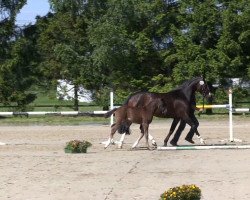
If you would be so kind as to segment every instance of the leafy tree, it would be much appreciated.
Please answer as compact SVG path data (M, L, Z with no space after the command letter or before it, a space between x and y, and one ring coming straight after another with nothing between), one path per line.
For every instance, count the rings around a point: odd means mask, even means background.
M14 43L11 49L10 58L5 60L5 62L1 65L0 74L0 83L1 89L0 94L1 102L7 104L11 102L16 102L20 109L24 110L26 105L32 102L37 96L27 91L36 80L36 72L35 63L31 62L33 54L32 54L34 47L30 41L24 38L20 38Z
M6 0L0 2L0 12L1 18L0 25L1 23L0 36L1 49L0 52L1 56L0 63L0 99L1 103L8 104L14 102L23 110L27 104L31 102L35 99L35 95L27 91L36 79L34 57L36 57L36 53L33 41L26 38L25 34L16 27L15 22L15 18L17 14L22 7L26 2L25 0L17 1L10 1Z
M249 54L250 41L249 37L250 31L250 20L249 16L250 12L250 2L245 0L239 1L222 1L221 5L221 9L222 27L221 36L216 47L217 47L218 61L217 59L218 64L220 77L227 77L231 78L236 77L247 78L247 73L249 70L250 63Z
M17 14L26 2L26 0L1 0L0 3L0 47L1 45L0 54L0 63L4 62L4 59L8 57L10 46L12 41L11 40L15 37L16 33L15 26L15 19Z
M220 36L221 21L219 17L219 10L217 6L217 1L212 1L208 0L202 1L195 0L189 1L184 0L180 2L178 20L177 26L172 26L172 35L175 51L171 56L176 62L176 64L173 70L173 77L175 77L175 83L180 84L184 80L196 76L205 75L209 78L214 77L214 74L210 76L211 71L209 68L211 65L209 58L213 54L213 50L215 47Z
M148 89L153 88L152 84L158 78L152 79L160 73L165 73L165 66L163 66L163 54L168 45L166 38L169 34L170 26L175 20L175 6L159 1L127 1L109 0L103 7L101 14L91 20L88 29L90 43L93 47L93 52L91 56L93 63L93 67L98 77L100 88L108 86L114 89L116 93L127 96L131 91ZM121 90L126 92L120 93Z
M90 87L91 83L91 75L90 77L91 70L89 70L89 53L90 51L86 34L86 22L82 14L84 10L84 4L81 4L82 1L66 1L50 1L55 13L53 17L49 19L47 25L42 32L39 39L39 45L43 59L40 65L43 72L47 79L55 82L58 79L66 79L71 82L74 86L75 101L74 105L76 110L78 110L78 92L80 84L83 84L85 88Z

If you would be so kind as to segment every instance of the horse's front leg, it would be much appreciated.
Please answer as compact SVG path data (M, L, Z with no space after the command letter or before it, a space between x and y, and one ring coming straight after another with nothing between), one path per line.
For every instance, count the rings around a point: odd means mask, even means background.
M142 124L143 128L145 134L146 146L149 150L152 150L152 148L150 147L148 139L149 139L149 132L148 134L149 124L148 123L144 123Z
M187 135L185 139L189 142L192 143L194 143L192 139L192 137L194 134L195 133L197 137L200 141L201 144L205 144L205 140L201 137L198 131L199 122L198 121L196 117L195 118L195 114L194 116L193 114L191 118L195 126L195 129L192 129L191 127L191 129Z
M177 125L180 120L181 119L175 118L174 118L173 122L172 122L170 130L168 134L164 140L164 146L167 146L168 141L170 137L174 131Z
M151 140L151 144L155 147L157 147L157 144L152 135L148 133L149 140Z
M143 133L142 131L140 136L132 146L132 149L136 148L139 143L139 142L142 138L144 135L144 131Z
M184 119L187 123L188 124L192 127L191 128L186 137L185 136L185 140L193 144L195 143L192 138L193 138L194 133L195 133L199 132L197 130L198 124L193 121L193 118L187 117L188 118Z
M170 142L171 145L174 146L178 146L177 143L180 137L180 136L184 129L186 125L186 122L182 120L181 120L180 124L173 138Z

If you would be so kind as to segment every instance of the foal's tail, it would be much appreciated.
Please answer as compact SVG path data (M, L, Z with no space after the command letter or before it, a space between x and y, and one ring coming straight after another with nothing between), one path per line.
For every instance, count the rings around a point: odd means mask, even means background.
M130 135L131 134L130 125L128 123L124 122L119 126L118 130L118 134L119 132L121 134L126 133L126 135Z
M118 108L115 108L111 110L104 114L104 117L107 118L111 116L117 109Z

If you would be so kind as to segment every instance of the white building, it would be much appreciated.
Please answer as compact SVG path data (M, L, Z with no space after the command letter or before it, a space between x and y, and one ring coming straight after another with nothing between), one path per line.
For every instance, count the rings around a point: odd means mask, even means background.
M66 100L73 100L74 98L74 86L70 81L64 80L58 80L57 89L57 99ZM78 98L79 102L88 102L86 103L92 102L92 93L89 91L85 89L81 86L80 85L78 92Z

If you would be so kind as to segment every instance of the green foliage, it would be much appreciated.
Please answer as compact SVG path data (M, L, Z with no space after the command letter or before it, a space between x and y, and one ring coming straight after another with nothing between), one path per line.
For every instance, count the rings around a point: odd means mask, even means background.
M212 82L222 83L224 79L235 78L250 79L250 4L249 0L206 0L202 1L194 0L173 1L153 0L146 1L140 0L91 0L87 1L73 0L49 0L53 13L49 13L44 17L38 17L36 24L28 26L18 32L14 25L15 17L26 1L0 1L0 42L1 46L0 53L0 101L7 104L14 102L23 107L36 98L28 91L31 84L38 84L48 87L56 83L57 79L66 79L74 84L76 91L80 84L93 91L95 95L96 102L104 106L108 103L110 89L114 90L117 103L123 102L127 96L133 92L141 90L160 92L167 92L187 79L202 75ZM236 90L235 94L237 99L246 98L246 94ZM217 101L224 101L223 92L218 90ZM77 108L77 94L75 104Z
M93 97L95 102L99 105L104 106L102 107L106 109L104 110L108 110L109 109L110 101L110 94L111 88L107 87L104 87L100 89L99 90L94 92Z
M163 75L164 74L160 74L156 76L155 76L152 78L152 82L154 86L151 88L150 89L151 92L162 92L162 93L170 91L173 87L174 87L170 78Z
M227 90L226 90L222 88L218 88L216 91L216 92L213 98L214 98L214 102L215 100L217 104L228 104L228 94Z
M33 101L36 97L36 95L28 92L29 88L37 81L37 71L35 62L32 61L36 55L33 51L35 51L32 42L24 38L20 38L12 45L10 53L11 57L1 64L0 73L0 88L1 86L0 95L0 101L5 104L9 104L11 102L15 102L19 105L21 110L24 110L27 105Z
M215 95L213 96L214 100L217 104L228 104L228 90L224 88L218 88L216 91ZM249 101L249 92L245 89L238 87L234 87L233 90L233 102L241 101L243 99L247 99L245 100Z
M195 185L182 185L182 186L171 188L164 192L161 196L160 200L200 200L201 198L201 192L200 188Z

